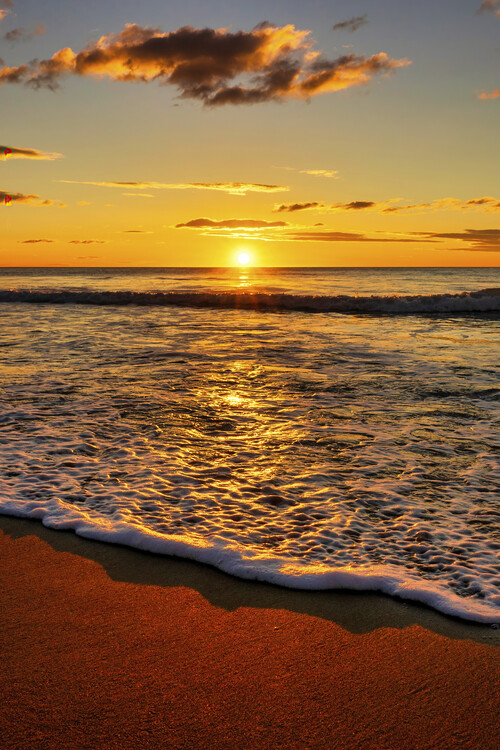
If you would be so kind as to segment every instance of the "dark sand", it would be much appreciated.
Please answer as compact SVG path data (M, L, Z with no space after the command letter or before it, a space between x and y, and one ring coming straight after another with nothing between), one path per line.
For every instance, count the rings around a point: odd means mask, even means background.
M0 747L9 749L194 748L317 748L351 750L452 750L460 748L499 750L500 630L447 618L427 608L404 603L382 595L345 592L302 592L234 579L208 567L79 538L71 532L50 531L37 522L0 516L0 696Z

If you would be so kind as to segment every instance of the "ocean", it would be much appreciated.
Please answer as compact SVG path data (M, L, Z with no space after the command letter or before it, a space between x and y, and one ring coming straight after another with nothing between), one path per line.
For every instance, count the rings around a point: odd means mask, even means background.
M235 576L294 588L374 590L426 604L446 614L481 623L500 623L500 268L343 268L205 269L183 268L28 269L2 268L0 276L0 513L40 519L48 528L69 529L84 537L201 561Z

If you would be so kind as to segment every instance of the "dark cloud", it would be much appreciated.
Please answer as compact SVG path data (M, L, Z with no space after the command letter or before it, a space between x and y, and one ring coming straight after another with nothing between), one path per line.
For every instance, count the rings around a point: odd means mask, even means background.
M466 201L454 198L448 198L438 199L431 202L418 204L412 204L400 206L389 205L382 209L382 213L392 213L404 211L410 212L413 211L421 211L427 209L432 211L439 210L468 210L476 208L483 209L483 212L494 212L500 208L500 202L498 198L485 196L477 199L470 199Z
M315 241L338 242L356 241L357 242L409 242L413 243L418 242L432 242L437 241L432 239L420 239L404 237L394 237L372 238L360 233L352 233L336 231L302 231L298 232L290 232L285 235L287 239L302 241Z
M36 36L42 35L46 33L46 30L43 24L39 24L34 30L30 31L22 27L14 29L6 33L3 37L3 39L10 42L30 40Z
M282 204L274 208L274 212L293 212L311 209L316 208L320 208L324 206L324 204L317 202L304 202L302 203Z
M347 210L360 210L364 209L371 208L377 205L374 201L355 201L345 204L333 204L331 208L339 208Z
M282 221L270 222L262 220L246 219L231 219L219 221L215 221L207 218L198 218L185 223L177 224L175 228L201 228L234 229L242 228L249 229L263 229L283 227L288 226L287 222Z
M14 4L12 0L0 0L0 7L11 9L14 7Z
M290 187L277 185L233 182L223 183L169 183L147 182L88 181L59 180L67 184L80 184L104 187L123 188L150 189L189 189L212 190L224 192L235 195L243 195L249 192L279 192L288 191Z
M486 205L491 206L495 208L500 208L500 201L497 201L497 199L490 197L483 197L478 199L472 199L465 202L465 205Z
M53 160L61 157L64 155L53 152L43 152L36 149L30 149L14 147L9 147L0 145L0 158L2 158L6 148L10 149L11 153L8 158L26 159L49 160Z
M0 203L4 203L6 195L12 198L13 203L19 203L38 206L51 206L56 205L56 201L46 199L42 200L39 195L33 194L11 193L4 191L0 191ZM65 205L60 203L57 205Z
M44 243L51 243L55 241L51 239L27 239L29 240L20 241L22 245L23 244L27 244Z
M98 240L91 239L87 240L74 240L68 242L71 244L104 244L105 241L101 240Z
M279 27L264 23L249 32L231 32L225 29L183 27L170 33L162 33L160 29L127 24L121 32L104 36L78 53L69 48L61 49L48 59L0 69L0 83L25 83L34 87L58 88L60 77L70 74L82 76L107 76L114 80L147 82L154 81L175 86L181 98L195 99L208 106L231 104L249 104L291 98L307 99L314 95L366 84L374 75L385 73L410 64L407 59L393 60L383 52L368 57L351 54L328 60L312 50L310 32L297 29L292 25Z
M467 229L462 232L437 233L435 232L413 232L413 234L436 240L458 240L472 244L468 247L460 248L461 250L495 252L500 252L500 229L486 229L482 230L472 229Z
M448 198L438 199L428 203L395 205L400 199L390 199L386 201L373 201L357 200L346 203L335 203L330 205L314 201L275 205L274 212L294 212L304 210L319 210L333 213L356 210L375 210L382 213L388 213L407 212L427 210L433 211L440 210L472 210L476 208L486 212L493 212L500 209L500 199L487 196L465 201L454 198Z
M334 30L343 30L351 32L355 31L368 22L367 17L367 13L366 15L351 18L351 19L337 23L331 28Z
M312 210L333 211L335 212L340 211L359 210L375 208L382 208L387 203L379 203L372 201L363 201L360 200L347 203L338 203L330 205L315 201L276 205L274 209L275 212L295 212L305 210Z

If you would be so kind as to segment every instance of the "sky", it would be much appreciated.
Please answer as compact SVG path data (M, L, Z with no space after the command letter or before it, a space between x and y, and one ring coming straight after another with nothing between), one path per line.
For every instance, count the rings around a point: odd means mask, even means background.
M500 266L500 0L252 0L85 0L0 0L0 266L233 266L244 252L254 266L383 266Z

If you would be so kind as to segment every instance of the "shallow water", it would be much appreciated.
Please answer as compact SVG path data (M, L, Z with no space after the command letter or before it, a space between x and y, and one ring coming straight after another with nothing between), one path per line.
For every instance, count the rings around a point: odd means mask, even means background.
M205 561L235 575L294 587L375 589L426 602L440 611L483 622L500 622L499 319L494 314L384 315L199 309L190 307L26 304L18 301L0 303L0 512L38 518L53 528L73 528L82 535ZM296 269L259 275L264 294L274 287L288 294L448 294L500 286L499 270L483 269L392 270L379 269L372 282L366 269L324 271L311 268L301 276ZM75 272L4 274L0 287L35 290L146 291L156 289L161 271L168 292L182 281L188 291L230 291L248 273L175 270ZM213 282L217 272L225 286Z

